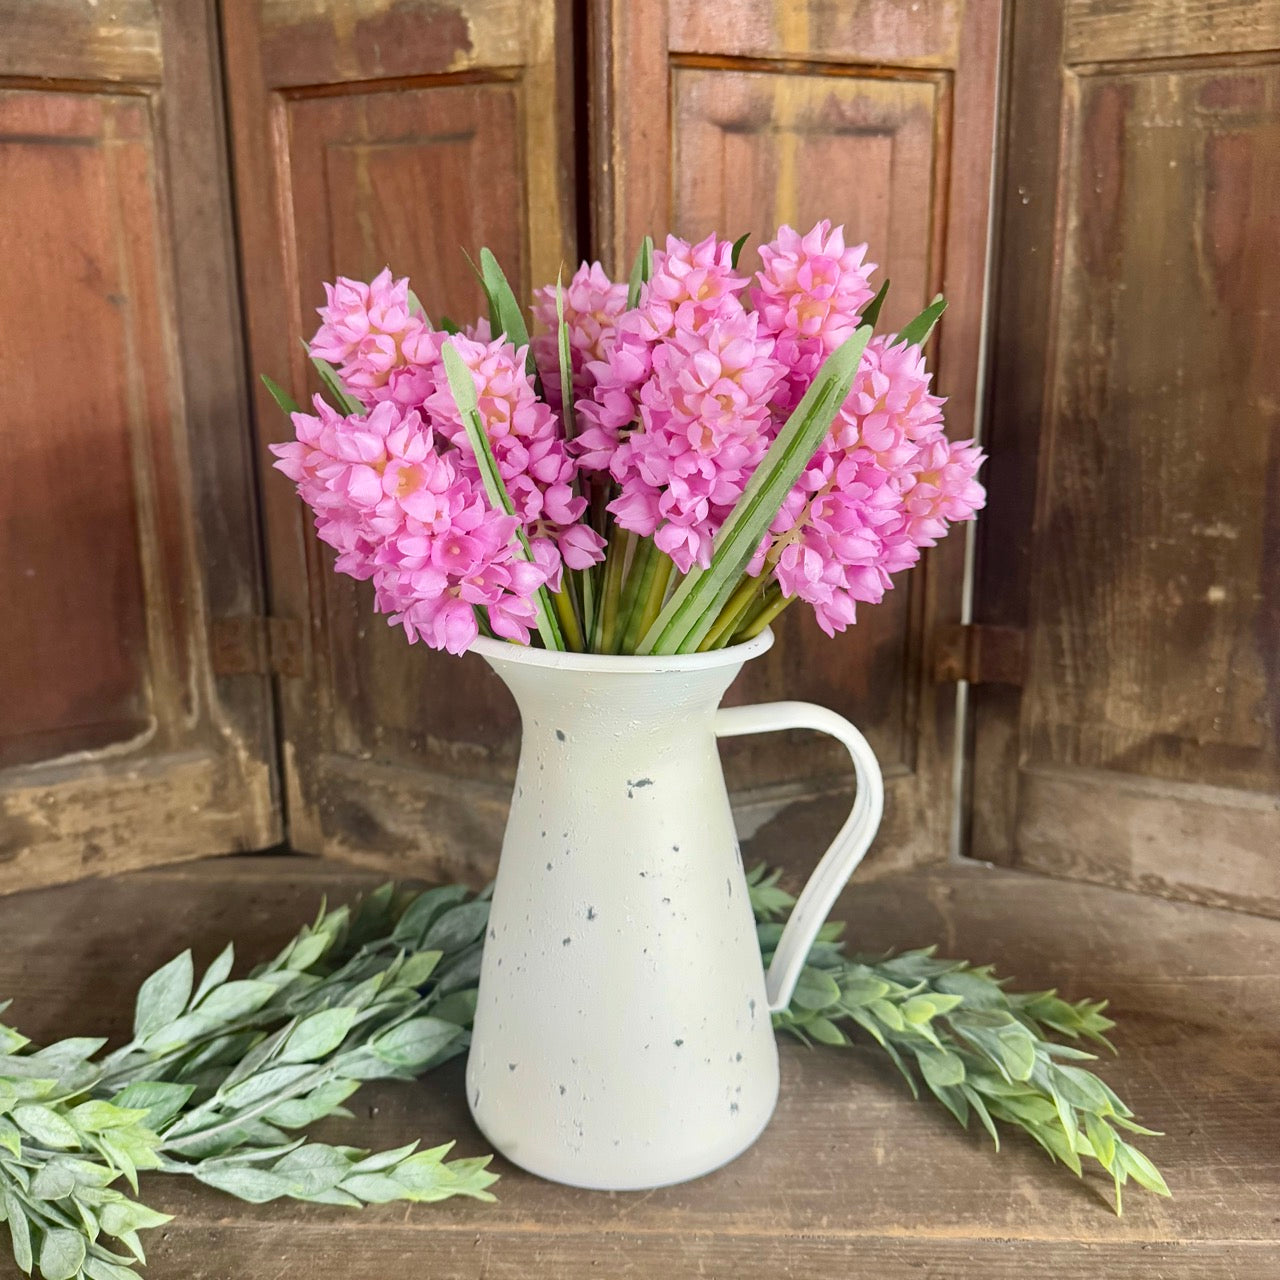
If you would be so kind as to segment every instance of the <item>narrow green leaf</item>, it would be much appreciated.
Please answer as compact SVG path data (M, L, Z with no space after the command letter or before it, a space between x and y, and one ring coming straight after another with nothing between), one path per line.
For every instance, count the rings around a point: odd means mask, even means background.
M922 1047L916 1051L916 1058L926 1082L935 1088L947 1088L961 1085L965 1080L965 1069L963 1061L958 1055L946 1049L937 1049Z
M801 401L786 422L714 540L710 569L693 568L670 598L637 648L639 654L693 652L712 626L790 490L819 447L853 381L872 329L863 325L827 358Z
M886 278L881 284L876 294L863 310L859 318L860 324L874 327L877 322L891 282Z
M540 375L533 358L532 347L522 310L496 257L487 247L480 250L481 277L490 303L491 328L496 338L501 332L517 349L525 347L526 371L537 381Z
M806 965L802 970L792 997L792 1002L797 1008L815 1011L826 1009L836 1004L840 999L840 989L834 978L822 971Z
M102 1229L108 1235L120 1237L131 1231L153 1229L172 1221L173 1216L153 1210L144 1205L121 1198L104 1206L99 1216Z
M959 1086L963 1091L973 1110L978 1116L984 1127L992 1139L996 1150L1000 1150L1000 1139L996 1126L983 1098L967 1081Z
M1085 1132L1095 1157L1107 1172L1112 1169L1116 1151L1117 1139L1114 1131L1105 1119L1087 1112L1084 1117Z
M749 232L742 234L733 244L731 254L731 265L733 269L737 268L743 248L750 236Z
M391 939L394 944L405 948L420 949L428 929L436 918L446 910L469 896L469 892L465 886L456 884L440 886L418 894L403 911L392 932Z
M628 301L628 308L634 308L638 303L642 285L650 279L652 272L652 259L654 246L652 238L646 235L643 239L633 262L629 278Z
M565 439L573 439L576 435L576 419L573 392L572 354L568 326L565 319L563 286L558 278L556 288L557 341L560 389L562 408L561 415Z
M347 391L334 367L326 361L314 356L310 356L311 361L328 391L335 401L339 410L347 416L363 416L366 412L363 405Z
M905 326L896 336L895 344L924 345L941 315L945 311L947 304L942 295L937 295L925 309Z
M264 1203L291 1195L291 1184L289 1179L266 1170L241 1166L225 1166L203 1167L198 1165L193 1168L193 1175L198 1181L251 1203Z
M88 1280L138 1280L138 1273L129 1266L91 1255L83 1265L83 1271Z
M475 987L456 991L442 999L431 1007L432 1014L440 1019L451 1022L463 1027L470 1027L474 1020L478 994Z
M30 1230L25 1207L14 1192L5 1190L3 1194L4 1209L10 1232L13 1257L20 1270L29 1275L34 1263L31 1242Z
M234 945L229 942L209 966L199 983L192 1001L193 1006L199 1005L200 1001L213 989L226 981L234 963Z
M426 933L423 945L427 948L447 953L459 950L480 938L488 921L490 906L489 902L476 900L453 907L439 916Z
M135 1005L134 1032L135 1039L142 1039L171 1023L183 1013L191 996L194 982L194 971L191 953L188 949L160 968L145 980L138 992Z
M411 1019L376 1037L369 1045L378 1058L396 1067L415 1069L426 1063L439 1051L458 1039L462 1032L456 1024L432 1017L421 1017Z
M256 1011L275 995L276 989L273 984L257 979L244 979L226 982L210 989L202 1001L197 1011L200 1016L220 1022L231 1022Z
M53 1160L42 1165L36 1172L29 1189L30 1194L39 1199L52 1201L63 1199L72 1194L76 1188L77 1182L73 1170L64 1162Z
M1116 1160L1140 1185L1157 1194L1166 1197L1171 1197L1171 1192L1162 1176L1152 1162L1138 1149L1126 1143L1117 1140L1115 1151Z
M808 1019L803 1025L804 1031L820 1043L832 1046L843 1046L849 1043L846 1036L835 1024L825 1017L819 1016Z
M267 1098L276 1093L293 1088L300 1082L314 1075L315 1068L308 1064L289 1064L267 1069L218 1092L218 1097L225 1107L239 1109Z
M282 387L266 374L260 374L261 380L278 406L287 416L301 411L298 404Z
M133 1126L141 1122L145 1116L145 1110L125 1108L107 1101L93 1099L78 1105L68 1113L68 1120L81 1131L96 1132Z
M12 1113L12 1120L29 1135L44 1146L57 1149L74 1149L80 1146L80 1137L73 1125L51 1108L37 1103L29 1103L16 1106Z
M451 342L446 342L441 349L449 386L477 461L490 504L496 509L510 515L514 508L500 473L478 411L478 401L471 372ZM547 649L564 651L565 645L545 587L540 587L534 595L537 628ZM517 525L516 533L524 559L533 561L533 556L522 526Z
M301 1020L288 1036L276 1060L282 1065L315 1062L327 1056L341 1044L352 1027L357 1011L348 1007L337 1007L319 1011Z

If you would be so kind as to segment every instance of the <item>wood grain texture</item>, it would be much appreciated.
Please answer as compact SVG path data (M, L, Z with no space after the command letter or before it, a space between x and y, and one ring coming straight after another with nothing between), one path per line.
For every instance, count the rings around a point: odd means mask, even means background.
M160 0L113 0L109 15L84 0L7 0L0 8L0 76L156 84L162 79L162 17Z
M5 193L0 253L23 269L8 271L0 288L0 377L6 389L0 420L10 459L0 483L0 592L6 603L0 650L0 889L273 842L280 835L272 801L270 693L263 678L217 681L209 669L207 629L211 612L254 612L260 591L246 443L247 429L216 68L209 27L212 6L197 2L159 14L150 5L127 3L93 21L81 5L5 6L8 79L0 83L0 169ZM157 92L161 50L182 94ZM151 813L135 803L138 778L154 789ZM170 827L175 809L185 816L180 840Z
M1280 924L1265 919L1011 872L958 867L918 871L850 889L833 914L849 921L854 945L870 951L937 942L944 952L993 961L1023 988L1055 985L1071 996L1111 995L1119 1057L1098 1064L1106 1079L1166 1136L1145 1141L1175 1191L1172 1202L1133 1193L1120 1220L1109 1214L1101 1182L1079 1183L1014 1136L998 1155L928 1102L914 1103L887 1063L870 1049L810 1051L784 1044L782 1097L774 1122L751 1152L707 1179L642 1194L591 1194L538 1181L502 1164L498 1205L387 1206L352 1215L314 1205L243 1205L203 1188L148 1179L143 1198L179 1216L148 1242L152 1275L219 1280L301 1280L321 1272L335 1280L504 1277L861 1275L1012 1280L1029 1274L1270 1278L1280 1258L1280 1128L1269 1092L1280 1003ZM189 943L202 963L232 936L243 966L271 952L313 913L321 895L343 901L378 881L350 868L303 859L239 858L172 868L0 901L0 989L18 995L9 1017L36 1038L127 1030L135 985L152 968ZM387 1146L415 1137L458 1140L460 1154L486 1150L467 1115L459 1062L418 1085L368 1086L354 1099L357 1119L328 1125L329 1140Z
M695 0L671 0L669 48L682 52L705 52L713 49L726 55L780 59L847 61L851 56L861 63L954 69L961 54L963 26L958 11L968 6L949 0L794 0L788 3L761 3L757 0L724 0L712 5ZM978 0L977 6L997 11L1000 0Z
M1065 10L1065 57L1068 64L1172 57L1280 51L1280 0L1156 0L1069 0Z
M318 389L299 344L314 333L322 282L342 273L368 279L386 265L409 276L431 315L469 324L481 310L482 296L463 255L487 244L499 257L519 294L555 277L562 261L573 261L572 99L566 88L574 41L568 6L547 0L531 4L354 1L334 5L239 2L223 8L244 268L257 285L247 297L250 356L254 369L291 384L296 394ZM275 614L306 621L307 678L281 684L286 784L293 844L402 867L440 865L452 843L476 835L467 806L449 793L466 780L501 781L514 775L516 719L511 702L487 668L409 645L372 611L368 589L335 576L290 485L265 467L261 488ZM259 448L288 435L290 426L260 387L256 401Z
M1029 628L1030 667L1024 692L978 690L974 842L1006 860L1274 913L1280 897L1280 509L1275 500L1280 451L1275 412L1280 381L1271 352L1280 340L1271 299L1280 283L1272 246L1280 237L1280 71L1257 62L1247 39L1208 62L1100 65L1081 75L1064 67L1078 5L1015 8L1014 55L993 380L991 506L982 528L977 607L980 621ZM1126 5L1087 7L1099 24L1104 8L1116 21L1098 33L1119 30Z
M844 224L850 242L869 241L870 257L893 282L885 321L902 324L941 288L953 303L931 353L954 435L965 439L975 428L1001 6L993 3L767 2L626 4L600 0L592 6L593 148L605 175L594 199L596 246L608 266L624 271L642 234L752 234L743 262L757 267L756 245L784 220L806 228L822 216ZM800 609L782 615L776 648L746 672L731 696L736 702L803 697L837 709L867 732L890 777L886 822L874 856L887 866L941 857L948 848L955 690L933 686L924 668L934 626L959 619L964 540L947 541L880 606L861 610L858 627L832 643ZM846 772L837 747L815 736L790 735L785 743L735 743L726 753L734 782L759 799L839 792Z

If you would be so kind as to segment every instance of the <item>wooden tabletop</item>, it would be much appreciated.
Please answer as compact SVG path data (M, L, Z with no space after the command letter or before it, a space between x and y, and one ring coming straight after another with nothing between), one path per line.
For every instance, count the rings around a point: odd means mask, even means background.
M1143 1141L1175 1192L1170 1202L1130 1189L1123 1219L1112 1216L1106 1180L1079 1182L1014 1133L998 1155L983 1137L966 1134L931 1101L915 1102L878 1051L782 1048L782 1098L772 1125L754 1148L724 1170L691 1184L644 1193L588 1193L543 1182L497 1161L499 1204L388 1205L357 1212L291 1203L255 1206L153 1175L144 1182L143 1200L178 1217L147 1238L153 1280L577 1280L581 1277L880 1277L1196 1277L1277 1280L1280 1263L1280 922L971 865L912 872L852 887L837 908L859 950L937 943L943 953L994 963L1023 989L1057 986L1068 996L1110 996L1119 1057L1099 1064L1103 1075L1163 1137ZM242 856L0 898L0 991L17 997L8 1018L37 1040L125 1031L136 985L152 968L189 944L204 961L231 937L244 964L266 955L313 914L321 894L340 902L377 881L364 871L302 858ZM457 1061L419 1084L368 1085L351 1101L358 1118L326 1125L326 1138L369 1147L458 1139L458 1155L486 1150L467 1113ZM5 1249L0 1278L18 1277Z

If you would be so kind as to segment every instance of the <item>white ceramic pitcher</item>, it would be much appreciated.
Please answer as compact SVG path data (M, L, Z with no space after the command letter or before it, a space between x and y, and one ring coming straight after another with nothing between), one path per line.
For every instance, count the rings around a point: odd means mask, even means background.
M768 630L744 645L690 656L642 657L558 653L483 639L473 645L507 684L520 707L523 735L515 789L493 896L467 1074L468 1101L475 1120L494 1147L514 1163L551 1180L594 1189L640 1189L691 1179L721 1166L753 1144L775 1110L779 1065L769 1014L786 1006L816 932L877 831L883 807L882 779L874 756L858 729L828 709L796 701L718 710L720 699L745 662L767 651L774 639ZM839 739L851 753L858 782L855 807L805 888L765 975L715 739L792 728L818 729Z

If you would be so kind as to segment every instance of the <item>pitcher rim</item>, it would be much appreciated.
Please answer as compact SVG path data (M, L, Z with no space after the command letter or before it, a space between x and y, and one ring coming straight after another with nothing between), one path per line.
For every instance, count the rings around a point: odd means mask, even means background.
M760 634L743 643L701 653L669 655L620 655L566 652L542 649L485 637L477 637L467 651L477 653L488 661L508 662L563 671L591 673L613 673L652 674L703 671L736 664L740 665L767 652L775 638L771 629L766 627Z

